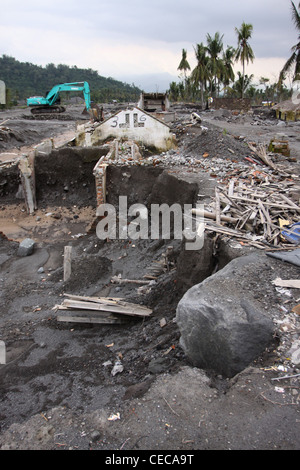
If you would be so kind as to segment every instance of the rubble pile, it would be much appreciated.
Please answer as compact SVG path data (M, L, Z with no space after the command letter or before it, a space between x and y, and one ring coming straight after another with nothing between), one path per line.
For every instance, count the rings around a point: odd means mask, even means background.
M250 244L258 248L265 249L269 247L289 248L291 242L299 243L297 236L293 241L287 234L287 230L299 221L300 207L293 201L295 186L289 179L285 181L258 170L251 170L245 179L239 177L231 178L227 183L217 186L215 190L215 196L203 213L205 220L205 229L214 232L227 235L235 238L243 244Z

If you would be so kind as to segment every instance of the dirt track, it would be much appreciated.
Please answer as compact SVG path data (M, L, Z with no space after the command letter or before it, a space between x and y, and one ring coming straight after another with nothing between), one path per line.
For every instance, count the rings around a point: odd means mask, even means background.
M137 287L129 284L115 285L110 282L113 275L121 274L123 278L141 279L153 262L160 260L170 242L140 241L133 243L126 241L100 242L95 233L85 234L95 210L95 202L87 197L84 204L79 199L67 204L71 192L62 190L55 200L44 200L33 216L27 216L23 200L2 204L0 216L1 230L11 241L0 238L0 313L1 338L7 346L7 365L0 365L0 449L46 449L144 450L178 450L189 453L199 450L295 450L300 448L299 380L279 382L275 385L285 387L284 393L276 392L273 379L279 375L276 366L287 363L284 347L269 351L233 379L227 379L191 366L179 345L180 334L175 322L176 306L187 287L175 270L162 274L156 288L138 294ZM179 153L187 162L209 152L209 158L224 156L244 160L249 150L233 136L250 136L252 141L263 142L276 132L283 132L276 120L259 121L255 126L252 118L236 118L233 123L223 119L213 119L213 113L203 116L203 124L212 130L210 137L197 135L197 130L183 124L177 128L180 144ZM144 304L153 309L153 317L142 321L134 321L129 325L72 325L57 322L54 306L61 303L64 293L118 297ZM0 114L0 119L12 119L6 123L21 139L19 146L34 145L43 139L74 131L75 121L31 121L22 117L25 111ZM203 169L174 165L171 170L187 181L202 179L202 189L209 195L214 184ZM285 162L297 175L300 155L299 125L291 124L285 128L295 160ZM63 282L63 247L72 244L75 261L71 281ZM20 259L16 254L19 240L29 236L37 241L34 255ZM296 278L300 269L286 265L283 275L281 262L274 261L274 275ZM261 292L272 303L283 305L286 299L283 295L275 301L275 291ZM2 146L5 152L16 150L16 138ZM122 362L123 371L115 375L111 373L116 361ZM181 243L173 241L175 257L179 257L182 250ZM182 110L181 120L188 119L190 111ZM293 300L297 301L299 291L292 290ZM300 373L298 368L290 368L289 373ZM77 109L74 118L79 119Z

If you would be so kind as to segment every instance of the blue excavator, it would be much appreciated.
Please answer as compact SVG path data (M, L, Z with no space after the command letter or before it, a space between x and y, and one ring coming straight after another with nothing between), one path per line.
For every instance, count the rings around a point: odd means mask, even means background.
M31 112L33 115L50 114L54 114L61 113L65 112L66 108L60 104L60 93L64 91L83 91L86 106L86 110L90 115L91 117L95 117L94 107L91 103L89 83L85 82L75 82L73 83L65 83L56 85L47 93L45 97L38 96L34 96L27 99L27 106L31 108Z

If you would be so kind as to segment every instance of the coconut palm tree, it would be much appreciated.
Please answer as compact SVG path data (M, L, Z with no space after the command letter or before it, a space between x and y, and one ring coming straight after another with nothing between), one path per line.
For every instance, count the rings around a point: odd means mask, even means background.
M280 73L278 86L280 87L285 78L286 73L291 70L292 67L295 66L293 74L293 80L300 80L300 1L298 7L299 11L298 12L294 2L291 2L292 6L292 15L293 21L298 31L298 43L291 48L292 54L290 58L288 59Z
M235 78L235 76L233 68L233 62L235 55L236 51L235 50L232 46L227 46L227 49L225 50L223 54L224 72L225 72L222 78L222 81L225 87L225 88L229 86L230 82L234 82Z
M182 49L182 57L179 66L178 65L178 70L183 71L184 75L184 80L186 84L186 74L187 70L190 70L190 65L187 59L187 51L184 49Z
M252 81L254 77L254 76L252 73L249 77L247 74L243 76L240 71L237 72L238 78L233 85L232 89L234 93L235 93L240 96L244 96L245 93L247 89L251 84Z
M252 49L249 43L249 39L251 38L253 30L253 26L251 24L247 24L243 22L240 29L236 28L235 27L235 31L238 37L238 46L236 50L236 54L235 57L236 61L240 60L242 64L243 70L242 74L243 82L245 75L245 62L249 63L250 60L252 63L255 57ZM246 88L242 84L242 99L244 96L244 89Z
M201 101L202 109L204 106L204 88L206 88L206 83L209 81L210 77L208 65L209 58L206 54L206 47L201 43L196 45L196 48L194 47L195 54L197 62L196 66L193 70L191 76L192 81L197 88L200 84L201 97Z
M219 56L223 49L223 35L221 36L219 32L216 32L213 38L210 34L207 34L207 45L206 49L210 57L210 61L209 63L211 75L212 76L211 81L211 94L212 92L212 88L214 83L215 90L217 87L216 83L218 75L220 75L220 70L222 65L222 61L220 61Z

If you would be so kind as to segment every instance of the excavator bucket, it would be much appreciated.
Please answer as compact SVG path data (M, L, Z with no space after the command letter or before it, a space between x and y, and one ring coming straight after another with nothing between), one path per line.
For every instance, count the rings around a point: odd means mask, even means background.
M90 117L95 121L103 121L104 119L103 107L100 108L97 104L93 103L92 102L88 111L87 108L85 108L82 114L89 114Z

